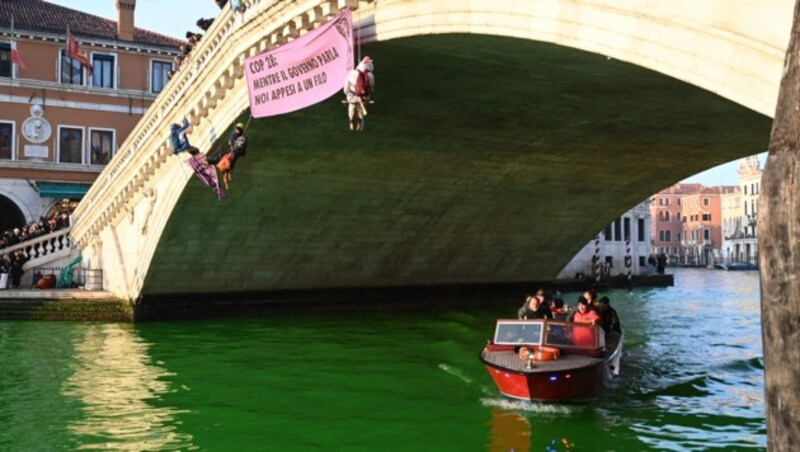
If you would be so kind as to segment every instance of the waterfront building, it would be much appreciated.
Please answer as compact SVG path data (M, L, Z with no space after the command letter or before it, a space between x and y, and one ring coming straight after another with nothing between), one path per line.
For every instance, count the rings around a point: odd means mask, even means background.
M721 200L723 195L733 193L737 188L733 186L716 186L704 188L698 193L681 197L681 212L683 228L681 235L683 252L682 264L691 266L696 265L704 266L711 265L722 258L722 207Z
M134 26L135 0L117 0L118 22L39 0L3 0L0 4L0 168L0 231L47 216L52 210L73 207L111 158L167 82L180 41ZM77 58L69 58L67 26L85 54L85 65Z
M682 198L687 195L700 193L705 186L698 183L677 183L652 196L650 206L650 215L652 219L651 235L653 252L657 254L662 253L667 256L669 264L677 264L684 261L684 250L682 243L683 237Z
M744 214L741 191L740 187L736 187L732 192L721 195L722 233L722 254L724 263L729 263L733 261L732 250L734 249L733 240L744 236Z
M724 247L724 254L728 262L739 262L757 264L758 256L757 224L758 200L760 193L760 184L763 171L756 155L740 160L738 171L740 195L737 208L731 211L729 221L737 226L726 239Z
M626 257L630 256L631 272L634 276L649 273L647 259L653 252L649 235L651 228L650 199L639 204L612 222L592 240L585 245L559 273L558 278L592 277L592 261L595 254L599 259L599 263L604 273L610 276L627 275Z

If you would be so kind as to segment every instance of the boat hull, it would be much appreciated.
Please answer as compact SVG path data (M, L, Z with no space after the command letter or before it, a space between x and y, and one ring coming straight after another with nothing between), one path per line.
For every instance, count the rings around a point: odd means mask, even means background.
M575 402L588 401L596 398L606 389L610 387L614 378L618 375L622 349L622 340L620 339L615 349L607 356L598 358L594 363L580 367L563 369L550 369L549 363L534 364L533 368L529 370L517 371L496 365L486 359L482 359L490 375L503 395L511 398L523 400L549 402Z
M600 365L569 371L564 371L529 374L522 374L500 369L487 365L488 370L499 390L503 395L515 399L553 402L590 400L596 397L600 390L602 370Z

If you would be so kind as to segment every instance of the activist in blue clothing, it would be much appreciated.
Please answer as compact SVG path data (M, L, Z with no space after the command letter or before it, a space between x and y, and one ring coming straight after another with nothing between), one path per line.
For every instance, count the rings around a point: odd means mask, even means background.
M185 133L186 129L189 127L189 123L187 119L184 119L182 126L178 124L172 124L170 127L170 141L173 148L173 154L177 154L182 151L188 151L191 155L195 155L200 151L196 148L191 146Z

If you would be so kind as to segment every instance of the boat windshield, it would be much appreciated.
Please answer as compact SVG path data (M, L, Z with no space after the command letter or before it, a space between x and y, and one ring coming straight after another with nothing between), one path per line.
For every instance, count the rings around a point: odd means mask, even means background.
M583 323L579 323L545 320L509 320L497 320L493 344L502 345L545 345L563 349L596 350L605 348L605 334L600 326Z
M531 321L521 320L498 320L493 343L503 345L542 345L544 327L542 321L538 320Z

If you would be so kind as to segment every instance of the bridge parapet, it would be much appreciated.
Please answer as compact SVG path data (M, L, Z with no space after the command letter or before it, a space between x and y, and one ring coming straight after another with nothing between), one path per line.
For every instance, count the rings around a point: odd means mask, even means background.
M70 256L73 250L73 244L70 238L72 227L67 227L11 246L0 250L0 256L22 250L27 261L24 267L25 270L34 269L43 265L51 264L55 261L66 259Z

